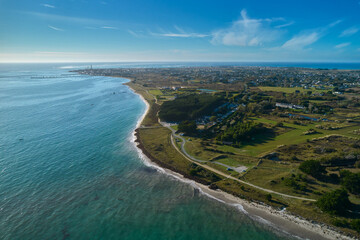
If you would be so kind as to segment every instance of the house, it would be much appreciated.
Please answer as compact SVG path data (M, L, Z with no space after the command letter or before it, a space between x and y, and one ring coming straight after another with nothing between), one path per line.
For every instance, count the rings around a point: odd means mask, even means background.
M275 106L278 107L282 108L297 109L302 109L306 108L304 106L291 104L285 103L276 103Z

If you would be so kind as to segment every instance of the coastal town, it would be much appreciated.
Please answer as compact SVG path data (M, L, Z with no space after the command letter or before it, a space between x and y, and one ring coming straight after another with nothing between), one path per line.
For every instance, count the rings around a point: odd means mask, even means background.
M136 131L137 141L144 154L156 164L215 189L220 189L235 196L271 206L277 209L286 209L289 213L335 227L339 230L355 235L360 231L358 218L360 206L359 190L360 176L360 110L360 99L359 95L360 71L352 70L257 67L180 67L178 68L147 68L87 69L77 71L82 74L119 77L130 79L128 85L144 98L149 105L149 110L141 125ZM333 206L329 207L328 202L332 202Z
M157 79L156 84L160 84L155 87L175 90L180 87L194 87L202 85L209 85L218 83L222 83L221 87L225 89L228 83L233 87L239 85L246 85L247 87L258 86L285 87L308 89L327 90L332 90L337 94L341 94L347 89L360 86L360 71L356 70L317 69L310 69L294 67L281 68L273 67L247 67L225 66L223 67L188 67L166 68L140 68L94 69L87 69L78 71L91 75L112 76L116 75L131 78L135 78L141 81L145 77L153 76ZM172 85L168 85L171 81Z

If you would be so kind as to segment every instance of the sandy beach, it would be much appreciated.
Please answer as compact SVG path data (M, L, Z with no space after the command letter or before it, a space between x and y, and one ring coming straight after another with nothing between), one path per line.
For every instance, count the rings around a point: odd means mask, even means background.
M217 201L233 206L235 210L247 215L254 220L258 221L286 234L301 239L317 239L321 240L326 239L357 239L352 237L351 237L344 234L327 225L304 219L298 216L293 215L287 212L286 209L282 210L277 210L270 206L263 204L249 201L239 198L220 190L212 190L207 186L186 178L180 174L165 168L163 168L148 158L138 146L136 139L136 130L140 127L142 122L149 110L149 105L142 95L136 92L135 90L128 86L131 89L143 100L146 105L146 109L144 113L138 121L136 127L133 132L131 140L137 147L138 154L147 166L157 169L160 172L178 180L191 185L201 193Z

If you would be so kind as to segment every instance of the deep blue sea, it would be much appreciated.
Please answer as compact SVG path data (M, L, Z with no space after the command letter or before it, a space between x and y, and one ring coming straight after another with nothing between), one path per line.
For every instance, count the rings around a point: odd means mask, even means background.
M68 71L69 69L86 67L90 64L0 64L0 239L198 239L289 239L289 237L260 222L255 221L235 207L226 205L201 194L195 194L192 186L155 170L143 163L132 140L132 134L138 120L144 112L145 105L138 96L122 84L128 80L118 78L83 76ZM153 66L155 65L129 63L116 66ZM114 64L93 64L93 67L114 67Z

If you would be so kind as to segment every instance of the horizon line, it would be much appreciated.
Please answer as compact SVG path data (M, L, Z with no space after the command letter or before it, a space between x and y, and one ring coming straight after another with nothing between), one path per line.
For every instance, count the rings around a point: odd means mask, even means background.
M44 63L335 63L339 64L343 63L350 64L360 64L360 61L271 61L273 60L267 61L231 61L227 60L221 61L204 61L190 60L186 61L180 60L181 61L169 60L170 61L164 60L159 61L145 60L137 60L135 61L17 61L1 62L0 60L0 64L19 64Z

